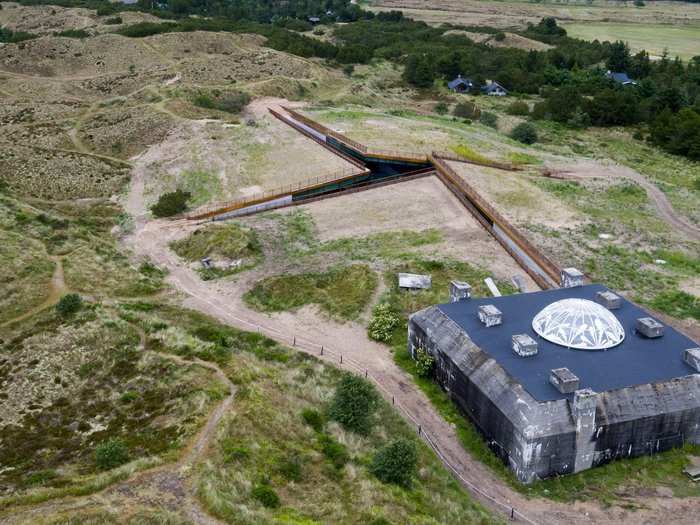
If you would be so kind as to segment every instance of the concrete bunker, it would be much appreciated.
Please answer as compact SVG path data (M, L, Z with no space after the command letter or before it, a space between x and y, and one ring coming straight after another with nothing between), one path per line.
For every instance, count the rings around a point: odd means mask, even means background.
M616 459L655 453L680 446L685 442L700 443L700 351L697 344L682 334L652 318L663 327L660 337L648 337L635 329L637 320L651 316L638 306L616 295L614 309L610 310L596 301L609 290L600 285L590 284L523 294L465 300L434 306L413 314L408 324L408 349L413 356L420 347L435 359L434 377L463 413L472 420L492 449L515 473L520 481L526 483L553 476L578 472ZM576 300L573 304L595 305L594 317L572 310L558 311L566 318L558 328L563 335L560 343L541 337L533 327L533 316L555 303L570 299ZM537 353L524 357L514 350L514 335L526 335L537 343ZM485 305L500 312L500 324L486 324L481 319ZM616 333L616 322L623 328L623 334ZM596 327L577 325L582 320ZM577 347L565 343L570 340L581 344ZM568 335L566 326L574 328Z

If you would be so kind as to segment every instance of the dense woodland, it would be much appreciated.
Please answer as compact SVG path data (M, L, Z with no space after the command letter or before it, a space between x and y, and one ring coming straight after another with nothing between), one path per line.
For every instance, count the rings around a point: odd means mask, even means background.
M204 30L259 33L266 36L271 47L304 57L319 57L337 65L369 62L374 59L384 59L404 65L404 78L407 83L429 92L459 74L470 77L477 85L495 79L514 95L541 95L544 99L533 109L532 118L554 120L574 127L634 125L654 143L670 152L700 160L700 56L684 64L680 59L666 56L652 61L646 52L632 53L624 42L590 42L569 38L553 18L544 19L538 24L529 26L521 35L556 46L548 51L527 51L511 48L496 48L474 42L465 36L445 32L456 29L498 34L494 28L444 25L438 28L406 18L399 12L371 13L346 0L170 0L161 4L140 0L137 6L126 6L101 0L19 0L24 4L50 4L91 7L103 14L129 9L142 10L177 21L163 24L144 23L125 27L118 31L125 36L140 37L163 32ZM334 44L301 33L312 29L309 16L319 17L323 23L352 22L333 26ZM606 78L606 70L626 73L638 83L634 86L621 86ZM5 31L0 34L0 40L15 41L32 37Z

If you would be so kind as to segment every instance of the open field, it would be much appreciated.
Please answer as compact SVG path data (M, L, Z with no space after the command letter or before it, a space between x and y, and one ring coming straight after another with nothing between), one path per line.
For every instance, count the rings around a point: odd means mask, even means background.
M638 8L629 3L621 3L616 1L570 2L548 2L459 0L372 0L369 6L376 10L386 10L399 9L412 18L436 25L447 23L475 26L482 25L506 29L511 28L523 29L529 23L537 23L541 18L551 16L562 22L612 22L642 24L665 24L678 25L693 24L700 21L700 5L682 2L661 2L649 1L644 8Z
M700 54L700 25L631 24L623 23L603 23L587 22L583 23L562 24L569 36L591 41L596 40L613 42L619 40L627 42L633 52L645 50L653 57L661 57L666 50L670 57L678 56L686 61Z

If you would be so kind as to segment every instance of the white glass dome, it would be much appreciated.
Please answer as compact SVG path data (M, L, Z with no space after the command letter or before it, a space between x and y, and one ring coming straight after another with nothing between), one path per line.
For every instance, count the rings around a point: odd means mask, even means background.
M600 350L610 348L619 344L624 340L625 334L623 327L614 315L603 306L590 300L572 298L561 300L548 305L535 316L532 322L533 330L543 338L553 343L569 348L588 350Z

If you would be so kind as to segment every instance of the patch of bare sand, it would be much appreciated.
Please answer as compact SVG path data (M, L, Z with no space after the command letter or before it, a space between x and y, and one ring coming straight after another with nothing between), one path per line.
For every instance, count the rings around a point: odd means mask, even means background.
M577 226L584 220L577 212L551 196L530 182L525 175L459 162L449 162L450 166L483 197L490 203L505 217L517 225L532 224L538 224L555 229ZM542 214L543 209L548 211Z
M427 247L431 253L447 256L488 269L499 279L508 279L517 273L526 278L529 289L534 290L536 286L515 261L469 213L435 176L399 183L302 205L301 208L309 212L317 225L319 238L323 241L349 237L364 237L374 234L393 231L422 231L433 228L442 233L444 239L442 243Z
M219 183L219 188L210 189L209 202L219 202L249 196L257 191L274 189L291 184L299 183L318 176L337 173L344 169L355 169L352 165L272 116L265 109L265 102L255 101L245 110L255 125L228 126L223 122L214 120L180 121L161 143L155 145L134 160L135 170L141 173L146 205L151 204L163 191L173 191L179 187L184 188L201 186L197 181L198 173L215 174ZM287 104L283 99L268 100L267 104Z
M700 298L700 277L695 277L690 279L689 279L680 283L680 289L685 292Z

